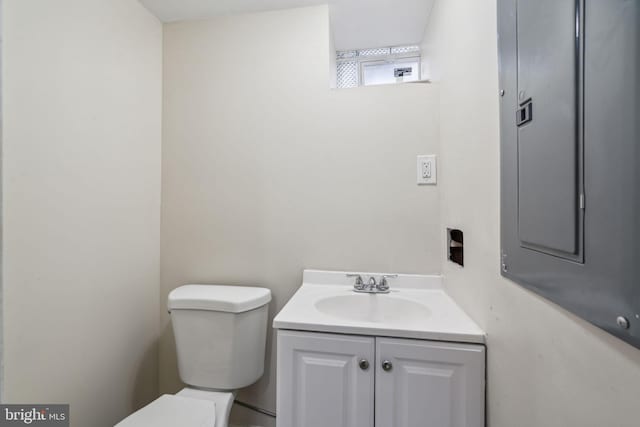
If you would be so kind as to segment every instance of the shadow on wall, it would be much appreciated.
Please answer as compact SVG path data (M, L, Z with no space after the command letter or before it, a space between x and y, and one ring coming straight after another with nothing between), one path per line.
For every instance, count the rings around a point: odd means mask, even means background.
M233 406L231 416L230 427L257 427L255 426L264 427L276 427L276 419L260 414L236 404Z
M177 365L177 355L175 349L175 338L173 332L172 325L170 322L165 324L165 325L161 332L160 342L166 347L163 355L165 359L164 364L171 367L170 371L165 371L164 386L162 390L160 390L160 394L169 393L176 393L184 386L179 377Z
M147 405L158 397L158 356L159 348L158 341L156 341L146 349L140 361L136 376L133 380L131 400L131 413ZM129 415L125 414L122 418Z

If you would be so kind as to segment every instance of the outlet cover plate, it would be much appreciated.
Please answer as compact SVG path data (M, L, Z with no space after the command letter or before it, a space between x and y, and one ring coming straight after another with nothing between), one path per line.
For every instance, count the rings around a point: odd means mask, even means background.
M417 158L417 185L435 185L437 182L437 164L435 155L418 155Z

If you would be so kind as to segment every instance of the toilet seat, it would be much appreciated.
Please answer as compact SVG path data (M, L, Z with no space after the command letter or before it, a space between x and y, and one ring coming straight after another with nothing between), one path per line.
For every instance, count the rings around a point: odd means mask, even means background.
M234 394L230 392L221 392L197 389L186 387L175 395L164 395L131 415L119 423L115 427L200 427L227 427L229 416L234 399Z
M159 427L174 427L178 426L193 427L217 427L216 418L216 405L214 401L186 397L175 395L163 395L148 405L134 413L116 425L116 427L146 427L150 426Z

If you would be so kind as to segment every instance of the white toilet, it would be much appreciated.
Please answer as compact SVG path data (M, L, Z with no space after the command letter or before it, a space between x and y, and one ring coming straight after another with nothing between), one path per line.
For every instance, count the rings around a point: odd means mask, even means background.
M263 375L267 324L268 304L271 299L270 290L265 288L209 285L184 285L169 293L168 304L175 337L180 378L188 386L175 395L164 395L120 422L116 427L227 427L229 415L236 390L252 384Z

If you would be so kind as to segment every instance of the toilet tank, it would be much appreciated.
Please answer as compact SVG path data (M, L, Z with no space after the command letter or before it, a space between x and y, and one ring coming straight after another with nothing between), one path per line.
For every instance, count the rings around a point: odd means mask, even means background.
M255 287L208 285L194 285L181 286L172 291L168 298L168 305L175 337L179 374L182 381L188 385L210 389L223 390L233 390L251 385L261 377L264 371L264 367L268 306L271 299L270 289Z

